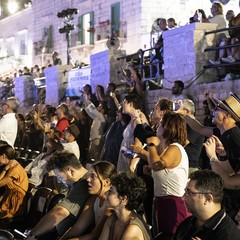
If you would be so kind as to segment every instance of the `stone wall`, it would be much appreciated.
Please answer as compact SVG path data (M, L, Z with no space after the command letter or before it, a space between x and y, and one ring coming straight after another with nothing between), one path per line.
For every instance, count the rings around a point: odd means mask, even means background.
M196 116L200 121L203 120L204 116L203 108L202 104L205 99L205 92L208 91L208 92L213 91L213 94L214 98L221 99L221 100L226 99L229 95L230 97L230 92L232 92L238 94L240 93L240 80L233 80L229 81L225 81L210 83L196 84L191 86L183 91L183 93L187 95L191 99L194 101L196 110ZM159 90L155 90L147 91L145 94L145 104L146 112L149 113L153 108L157 101L162 98L171 98L172 94L170 89L161 89Z
M189 24L185 26L164 32L163 34L164 44L164 76L165 80L163 83L164 87L168 87L176 80L182 80L184 83L193 81L194 78L203 70L203 66L208 64L208 59L214 59L215 52L204 52L205 48L215 45L215 34L205 35L205 32L215 30L217 26L216 24L204 23L196 23L192 24ZM210 82L216 80L216 73L215 75L212 70L210 71L205 71L204 74L199 77L197 81L198 83L203 82Z

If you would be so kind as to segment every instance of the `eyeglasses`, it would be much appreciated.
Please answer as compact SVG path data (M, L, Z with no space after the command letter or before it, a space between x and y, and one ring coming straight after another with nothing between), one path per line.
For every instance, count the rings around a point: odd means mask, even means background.
M185 189L185 196L192 196L200 194L206 195L204 194L212 194L209 192L194 192L188 189Z

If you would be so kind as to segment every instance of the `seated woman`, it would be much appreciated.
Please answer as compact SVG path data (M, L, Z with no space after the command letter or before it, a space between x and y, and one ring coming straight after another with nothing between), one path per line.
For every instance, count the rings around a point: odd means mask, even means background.
M61 240L68 239L89 239L87 240L94 239L98 239L102 229L105 221L108 215L111 214L111 209L107 208L105 199L106 197L106 193L109 189L111 185L111 178L116 174L116 170L113 164L106 161L100 161L93 164L89 172L88 183L88 187L90 195L91 194L95 196L90 198L86 204L80 216L77 221L61 238ZM89 234L85 234L88 229L93 226L96 227Z
M3 141L0 141L0 166L3 167L0 173L0 187L4 187L5 191L0 197L0 219L7 218L11 218L21 213L23 209L24 198L28 189L28 178L26 173L22 166L15 160L17 158L17 154L13 148L10 145Z
M112 185L110 189L107 193L107 202L108 206L113 208L115 213L110 216L105 223L104 227L99 240L103 240L107 239L109 240L116 239L114 240L132 239L147 240L151 239L151 235L149 229L147 225L141 217L141 216L137 214L135 210L139 208L140 204L142 204L145 194L145 185L142 179L134 175L124 172L122 172L112 179Z

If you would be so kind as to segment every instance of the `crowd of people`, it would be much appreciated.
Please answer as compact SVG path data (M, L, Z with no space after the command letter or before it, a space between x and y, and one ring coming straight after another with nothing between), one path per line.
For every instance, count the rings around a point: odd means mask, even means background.
M89 83L82 88L82 96L76 99L69 97L56 107L49 104L37 104L25 115L18 113L18 100L13 96L2 101L2 115L0 122L0 228L9 227L6 222L23 214L27 195L30 186L35 188L44 187L51 188L55 194L64 194L64 198L41 218L39 222L28 231L26 239L50 240L55 239L102 239L116 240L133 239L145 240L156 239L191 240L240 240L240 97L233 93L224 100L215 99L211 94L204 102L206 117L203 125L195 117L195 103L183 93L184 83L178 80L173 83L171 99L160 98L149 115L145 113L141 77L132 65L129 65L129 75L122 69L129 87L128 92L122 96L118 96L115 83L110 83L106 86L97 85L94 91ZM209 20L202 9L197 9L192 21L214 22L214 18L224 20L220 4L214 2L211 9L213 17ZM176 21L172 18L159 20L159 25L162 31L176 27ZM38 152L37 157L28 161L18 157L21 151L27 156L27 150ZM161 36L156 44L156 56L163 57L163 40ZM26 68L24 74L32 74L41 70L36 66L32 72ZM226 35L218 33L219 41L226 41ZM229 23L235 18L233 12L229 16ZM56 54L54 54L56 64L61 64ZM219 54L221 62L227 52Z
M224 17L223 11L224 11L222 3L219 1L213 1L211 9L211 15L208 17L203 9L197 9L192 17L189 18L189 24L198 22L207 23L212 23L217 24L217 30L222 29L226 29L215 33L216 45L222 49L216 51L214 55L214 59L209 59L209 63L213 65L218 65L226 63L233 63L240 60L240 46L226 47L232 45L239 43L240 37L240 28L229 29L227 32L226 27L235 27L240 26L240 14L236 15L233 10L228 10ZM163 40L162 33L168 30L174 29L179 26L174 18L164 19L166 18L157 18L156 22L161 33L156 43L154 43L155 54L151 58L152 62L156 61L159 63L158 70L158 74L163 75L164 73L164 63Z
M54 192L64 194L65 198L48 212L28 233L27 239L170 239L240 239L240 223L239 219L240 199L239 181L240 157L239 145L240 135L238 124L240 120L240 99L234 94L222 101L211 96L206 99L214 126L204 126L194 117L195 103L182 93L185 85L180 81L175 81L172 87L172 99L160 99L148 117L143 108L143 97L135 89L121 99L117 94L115 84L109 83L105 91L103 86L97 85L94 94L90 85L84 85L82 98L74 99L68 98L56 108L50 105L34 105L29 113L25 115L17 113L18 105L17 99L10 97L2 103L2 117L0 121L0 184L2 193L0 201L0 224L4 227L4 221L21 215L28 190L28 186L52 188ZM25 166L16 155L20 149L38 151L39 155Z

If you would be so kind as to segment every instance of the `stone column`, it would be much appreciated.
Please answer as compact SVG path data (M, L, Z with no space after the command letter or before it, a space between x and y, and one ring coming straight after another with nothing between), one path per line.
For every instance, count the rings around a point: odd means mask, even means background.
M44 70L45 75L46 79L46 98L45 103L47 104L58 105L59 103L65 96L67 86L67 82L68 70L72 67L68 65L57 65L55 66L49 67Z
M217 28L217 24L206 23L194 23L170 30L163 32L164 46L164 78L163 84L164 88L170 88L172 84L175 80L180 80L187 84L187 83L191 84L197 74L198 75L203 69L203 66L208 64L208 59L214 59L215 51L208 52L204 53L204 49L211 46L215 46L215 34L205 35L205 32L214 30ZM213 70L209 68L202 76L197 79L196 83L205 82L211 82L214 78Z

